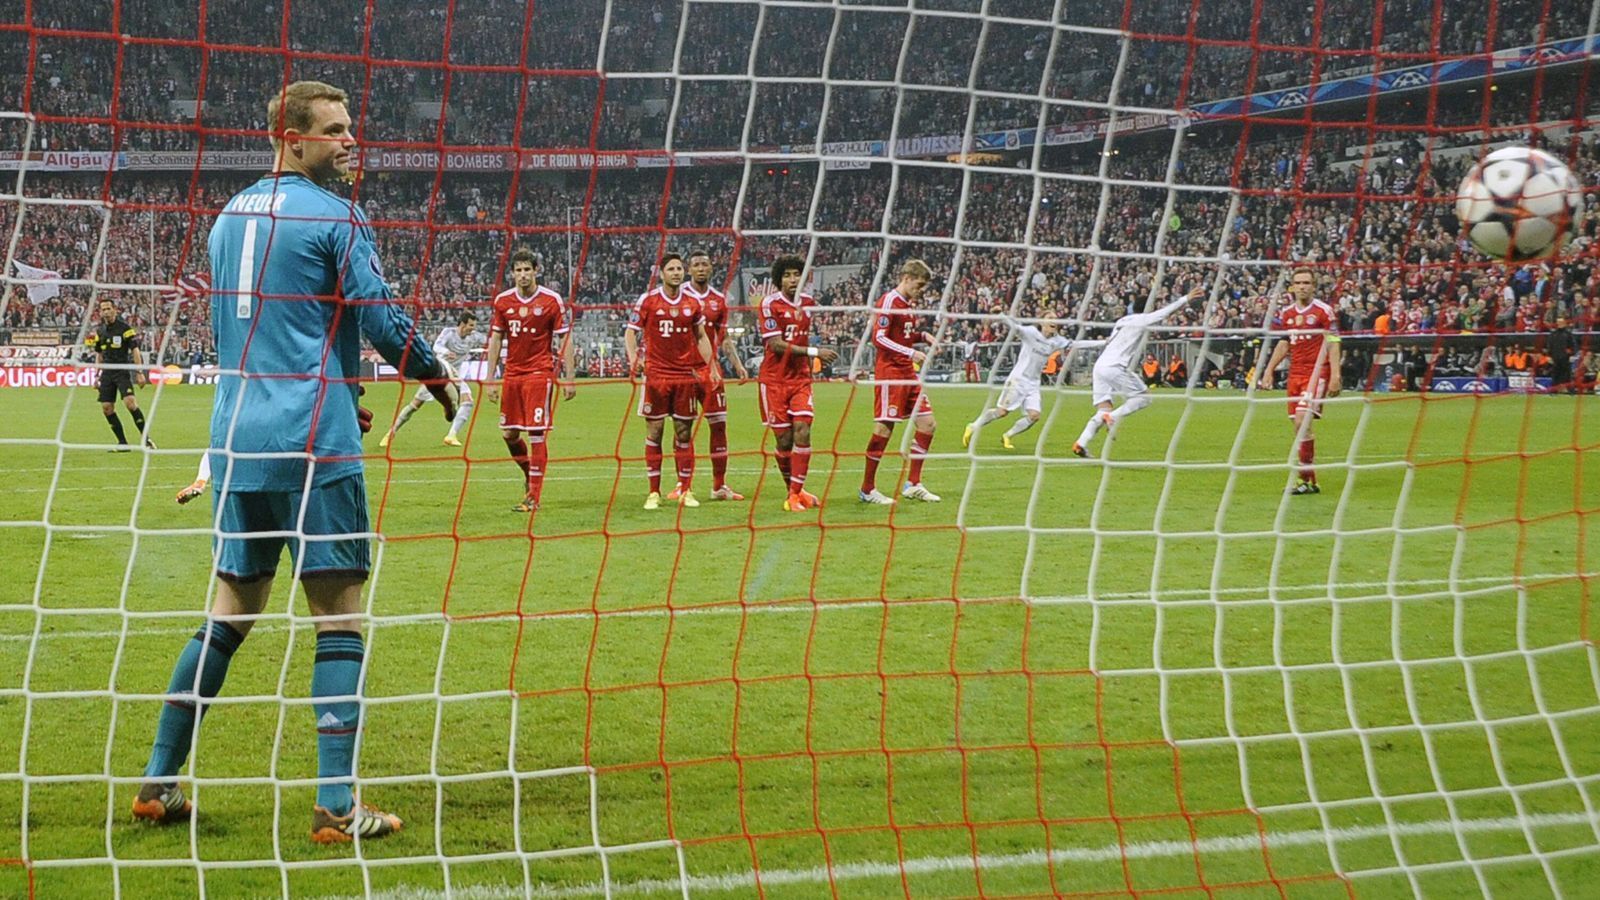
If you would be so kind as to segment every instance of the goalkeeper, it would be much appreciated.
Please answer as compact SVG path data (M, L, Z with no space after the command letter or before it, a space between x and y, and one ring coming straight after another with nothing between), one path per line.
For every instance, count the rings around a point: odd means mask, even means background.
M210 442L219 532L214 540L218 591L211 615L177 658L133 813L136 819L162 824L188 820L193 808L175 780L190 751L195 725L222 687L230 661L267 602L285 543L302 582L317 632L310 687L316 719L319 782L310 836L320 844L382 838L402 828L399 817L356 802L352 785L364 655L359 594L368 574L370 548L361 441L372 415L358 406L361 336L409 377L428 383L449 422L457 411L446 371L404 312L392 303L368 224L360 208L320 186L347 176L354 139L344 91L326 84L304 81L288 85L266 105L275 158L273 171L234 196L219 213L209 239L212 286L212 322L221 369L213 408Z

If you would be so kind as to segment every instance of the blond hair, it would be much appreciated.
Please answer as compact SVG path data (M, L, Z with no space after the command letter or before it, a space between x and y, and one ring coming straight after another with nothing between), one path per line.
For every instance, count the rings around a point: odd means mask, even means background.
M932 274L931 268L921 259L914 258L906 261L902 264L899 273L902 278L908 277L931 280Z
M267 101L267 118L269 137L275 150L280 146L283 133L291 129L303 133L308 131L313 124L312 107L317 100L325 100L348 105L348 94L341 89L322 82L309 80L291 83Z

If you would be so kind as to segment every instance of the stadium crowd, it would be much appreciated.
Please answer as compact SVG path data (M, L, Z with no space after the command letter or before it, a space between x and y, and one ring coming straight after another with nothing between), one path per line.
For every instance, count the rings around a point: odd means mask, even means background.
M353 189L373 220L396 292L416 299L430 331L499 290L512 244L531 244L544 258L543 278L577 299L589 369L609 372L600 355L616 356L620 311L642 289L663 246L706 245L729 281L784 252L810 253L814 266L854 267L819 292L823 306L866 306L885 262L920 254L949 276L942 289L948 343L977 342L990 357L1001 337L992 314L1056 315L1103 325L1169 287L1224 275L1217 303L1172 324L1223 335L1264 325L1282 267L1248 262L1311 261L1346 330L1400 334L1548 330L1564 317L1580 333L1600 328L1600 273L1589 252L1600 214L1591 202L1570 262L1510 267L1480 264L1459 239L1450 199L1473 155L1440 152L1505 139L1539 142L1527 115L1535 107L1542 122L1584 120L1600 107L1576 79L1511 83L1480 103L1393 103L1383 129L1258 127L1242 143L1237 126L1197 125L1175 160L1171 211L1166 186L1172 132L1119 139L1104 156L1099 142L1050 149L1042 170L1080 176L1105 172L1112 185L1049 177L1034 181L1022 152L989 169L881 164L819 173L815 162L731 163L589 172L369 173ZM417 65L373 68L365 140L441 139L450 144L600 145L649 150L672 121L678 147L737 148L745 130L746 81L685 81L674 115L670 87L648 78L611 81L597 115L598 79L548 71L592 67L599 30L574 27L571 41L534 29L525 52L546 61L522 106L514 72L455 71L443 132L398 98L427 96L446 69ZM28 196L111 198L112 205L27 205L16 256L28 264L110 284L163 284L203 266L208 214L255 173L29 174ZM806 47L837 32L829 76L871 82L893 79L897 61L863 49L906 30L902 14L829 10L769 9L755 69L781 78L818 75L821 55L772 53L772 46ZM1128 74L1144 105L1168 106L1180 99L1170 83L1190 79L1187 96L1225 96L1206 60L1247 48L1249 17L1221 4L1201 4L1194 25L1198 41L1135 41ZM94 41L42 37L35 67L33 109L70 115L107 115L107 78ZM282 78L283 57L241 50L211 55L206 121L262 129L260 100L236 87ZM156 292L112 291L168 362L205 359L211 351L203 301L166 306ZM1048 53L1049 27L999 23L984 38L977 85L993 91L1035 91ZM1415 0L1383 5L1385 65L1405 64L1408 53L1481 51L1482 29L1446 10L1435 32ZM448 61L473 67L521 58L519 7L496 3L458 4ZM744 72L755 21L742 6L710 19L692 5L681 70L719 75ZM815 139L821 84L761 83L748 137L751 146ZM642 72L672 61L680 7L651 0L652 28L619 19L607 34L607 57ZM1263 18L1256 45L1360 46L1372 27L1370 5L1327 0L1333 38L1288 15ZM895 91L846 83L831 93L829 133L880 137L894 124ZM333 54L367 36L362 12L297 7L289 25L292 47ZM126 69L118 115L142 120L165 100L195 93L168 58ZM444 20L438 12L407 10L405 28L372 29L370 55L382 59L442 58ZM68 286L58 298L34 304L15 289L0 326L76 332L87 290ZM898 118L940 134L964 129L967 102L959 93L906 90ZM970 60L907 52L907 85L965 85ZM914 38L976 48L976 18L917 16ZM1039 105L985 97L973 111L983 125L1032 124ZM1600 156L1592 135L1550 147L1569 159L1588 187L1600 184ZM125 1L124 31L161 37L166 0ZM99 126L45 122L40 131L51 146L105 146ZM866 322L858 312L819 316L822 342L856 345ZM130 129L123 146L190 146L191 131ZM1060 40L1089 54L1064 54L1105 77L1113 67L1092 63L1098 34L1063 30ZM1098 83L1062 69L1048 80L1054 96L1088 98ZM1274 50L1257 53L1257 71L1271 84L1281 62L1314 55ZM264 39L220 20L212 43L258 46ZM1548 37L1581 32L1585 25L1556 9L1543 26ZM1132 29L1172 37L1172 22L1145 21L1137 4ZM207 147L259 146L259 136L208 136ZM1502 29L1493 46L1525 45L1541 35ZM299 59L329 68L302 73L340 80L341 59ZM1323 71L1372 61L1338 55L1318 59ZM128 53L174 54L193 48L132 44ZM12 233L18 205L0 203L0 229ZM538 15L582 17L583 4L556 5ZM1143 74L1173 46L1185 51L1157 74ZM95 29L94 21L61 19L48 27ZM1024 17L1038 4L997 3ZM952 97L959 101L953 119L935 112ZM608 123L626 123L628 134L611 141ZM1221 255L1230 265L1187 260Z

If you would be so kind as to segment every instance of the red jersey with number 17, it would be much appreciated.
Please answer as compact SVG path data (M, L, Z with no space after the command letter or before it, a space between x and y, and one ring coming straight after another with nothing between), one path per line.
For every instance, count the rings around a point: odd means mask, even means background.
M812 379L810 359L804 350L809 344L811 317L810 309L816 304L810 295L801 293L792 301L780 292L774 292L763 298L760 305L759 337L765 342L774 337L780 338L798 352L776 352L770 343L766 345L758 380L770 383L808 382Z
M568 312L560 295L547 287L539 286L530 296L522 297L514 287L494 297L490 331L505 335L506 348L505 378L555 374L556 337L568 333L570 326Z
M1279 328L1288 332L1290 365L1291 375L1298 373L1310 373L1317 369L1328 369L1328 361L1323 352L1326 335L1338 335L1337 315L1332 307L1320 300L1314 299L1304 308L1292 302L1282 309L1279 315Z

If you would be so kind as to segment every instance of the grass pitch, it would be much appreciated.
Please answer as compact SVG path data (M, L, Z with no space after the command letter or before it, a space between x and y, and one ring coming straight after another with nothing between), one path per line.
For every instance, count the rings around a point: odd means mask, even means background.
M752 501L643 512L642 433L626 385L588 385L559 410L544 508L532 524L511 512L519 481L482 403L465 453L440 446L435 408L417 415L385 456L369 438L368 490L383 542L370 592L369 706L359 766L370 798L407 818L405 832L357 851L320 849L306 840L316 754L308 697L312 635L283 564L269 620L241 648L192 761L199 818L192 830L134 827L127 813L173 658L200 621L208 593L210 504L174 505L206 441L211 389L186 385L143 391L160 452L107 455L108 431L88 390L27 389L0 394L7 476L0 511L0 809L0 896L220 896L462 893L471 896L680 894L679 850L692 896L1005 896L1084 892L1243 896L1580 896L1600 882L1600 694L1589 585L1600 555L1600 411L1592 397L1346 398L1317 428L1324 494L1285 499L1289 434L1280 397L1169 393L1126 424L1104 461L1076 461L1067 450L1089 409L1082 393L1050 393L1044 423L1002 452L996 423L965 453L958 435L992 393L966 386L931 389L941 428L925 481L945 502L870 508L854 501L870 415L870 392L838 383L819 386L812 484L827 502L820 514L784 514L748 384L731 389L732 483ZM388 384L368 391L381 426L408 394ZM879 484L895 484L900 458L888 458ZM703 435L699 495L710 491Z

